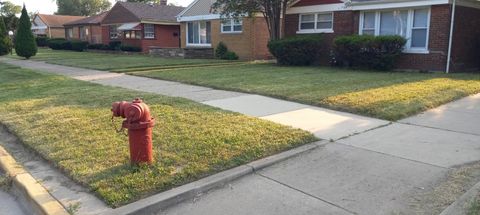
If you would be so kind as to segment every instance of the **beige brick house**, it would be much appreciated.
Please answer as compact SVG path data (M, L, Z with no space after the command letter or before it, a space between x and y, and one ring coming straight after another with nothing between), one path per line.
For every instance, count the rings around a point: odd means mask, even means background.
M83 16L71 16L55 15L39 14L35 14L32 20L32 26L31 28L33 33L37 36L41 36L51 38L65 38L65 29L64 24L82 19L87 18Z
M223 19L219 14L211 13L211 7L215 0L194 0L187 8L177 15L177 19L181 24L181 47L185 49L195 49L204 50L208 53L214 53L210 51L217 47L218 43L224 42L230 50L234 52L243 60L248 60L267 59L271 57L267 47L269 35L264 17L246 17L238 20L232 19Z

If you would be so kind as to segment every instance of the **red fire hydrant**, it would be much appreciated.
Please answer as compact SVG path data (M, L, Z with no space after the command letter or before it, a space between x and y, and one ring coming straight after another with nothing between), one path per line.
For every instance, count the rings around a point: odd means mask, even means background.
M122 124L122 128L128 129L128 133L130 150L131 163L135 165L144 163L148 164L152 164L153 160L152 143L152 129L155 123L155 119L151 117L149 108L141 99L137 98L130 103L125 101L119 102L113 102L112 107L113 117L119 117L126 118Z

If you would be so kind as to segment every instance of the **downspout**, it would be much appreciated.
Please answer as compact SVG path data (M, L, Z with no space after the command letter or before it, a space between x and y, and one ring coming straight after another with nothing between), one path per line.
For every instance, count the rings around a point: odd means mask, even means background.
M455 18L455 14L456 0L453 0L452 7L451 21L450 30L449 41L447 59L446 71L447 75L450 71L451 57L452 48L453 36Z
M49 38L52 38L51 33L51 29L49 25L48 30L49 34Z

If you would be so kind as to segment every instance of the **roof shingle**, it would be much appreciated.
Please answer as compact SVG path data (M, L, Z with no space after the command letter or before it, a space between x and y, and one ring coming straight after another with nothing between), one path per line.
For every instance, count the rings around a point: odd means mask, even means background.
M57 27L62 28L64 24L86 18L85 16L71 16L57 15L37 14L46 25L50 27Z

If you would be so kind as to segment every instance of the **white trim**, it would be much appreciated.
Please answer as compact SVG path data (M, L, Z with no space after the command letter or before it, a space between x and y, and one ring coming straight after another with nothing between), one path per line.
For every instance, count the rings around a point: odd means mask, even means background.
M196 21L205 20L210 20L219 19L221 18L220 14L208 14L208 15L190 16L181 17L177 17L177 21L180 22Z
M340 11L351 10L343 3L337 3L335 4L330 4L314 5L310 6L292 7L288 9L287 10L287 14L293 14L310 13L327 12Z
M143 35L144 39L155 39L155 35L156 37L155 32L156 34L155 29L155 24L152 24L144 23L143 28ZM151 26L153 28L153 32L147 32L146 29L147 29L146 27L147 25ZM147 36L145 35L150 34L154 36Z
M319 13L315 13L301 14L297 15L299 16L298 29L297 33L300 34L319 33L334 33L334 29L333 31L334 25L334 13L332 12L321 12ZM331 28L327 29L328 28L323 29L319 29L317 28L318 20L318 15L321 14L330 14L331 16ZM313 29L301 29L302 20L302 16L306 16L304 15L314 15L314 21L313 19L314 27Z
M429 54L429 39L430 29L431 11L431 7L418 7L416 8L409 8L407 9L403 8L399 8L387 10L377 10L373 11L369 10L360 12L359 25L359 35L363 35L364 25L364 16L366 12L371 12L375 13L375 27L374 31L375 31L374 35L376 36L380 35L381 12L397 10L408 10L406 34L407 38L407 43L403 52L406 53L425 54ZM414 11L422 9L427 9L428 11L427 17L426 38L426 48L421 48L411 47L411 39L413 27L414 17Z
M379 1L374 1L360 2L352 3L351 8L351 10L371 10L386 9L403 8L418 7L435 5L446 4L450 4L449 0L419 0L415 1L398 0L389 2Z
M189 43L189 37L188 32L189 34L188 25L188 21L185 26L186 30L186 34L185 39L186 43L186 47L212 47L211 42L209 43L203 43L205 44L199 43ZM211 26L212 23L210 21L206 21L202 20L201 21L191 21L192 23L194 22L198 22L200 26L200 22L204 21L205 22L210 22L210 26ZM210 36L212 33L213 32L210 32ZM212 30L211 27L210 28L210 30ZM199 40L200 42L200 38L198 38ZM207 27L206 23L205 24ZM208 36L208 31L207 34ZM200 28L199 26L199 30ZM211 40L211 38L209 39Z
M239 20L240 24L240 25L242 28L240 31L236 31L235 32L234 27L239 25L235 25L235 22L234 24L235 19L231 18L231 19L220 20L221 24L220 27L221 33L226 34L238 34L243 32L243 25L243 20ZM224 31L223 27L224 27L223 21L228 21L226 20L230 21L230 23L231 31Z

